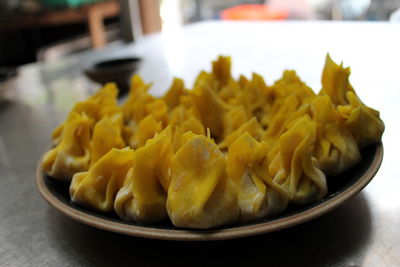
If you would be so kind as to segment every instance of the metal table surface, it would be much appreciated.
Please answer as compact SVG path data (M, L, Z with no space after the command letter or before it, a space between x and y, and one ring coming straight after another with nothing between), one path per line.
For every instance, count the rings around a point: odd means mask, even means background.
M187 26L181 30L151 35L132 45L111 47L100 52L87 52L48 63L28 65L19 69L19 77L7 100L0 103L0 266L105 266L136 265L141 266L174 265L197 266L242 263L248 265L260 263L270 266L400 266L400 234L398 230L400 215L400 167L399 146L400 126L398 116L400 112L400 75L398 71L400 62L400 26L382 23L274 22L257 22L247 23L210 21ZM40 156L49 144L50 132L63 118L73 103L93 93L97 86L86 79L82 73L83 67L100 58L128 55L141 55L144 60L139 72L145 80L154 82L151 92L159 96L168 86L173 76L183 77L190 86L200 69L210 69L210 61L220 54L233 56L233 75L241 73L249 75L254 71L263 75L269 84L278 79L284 69L289 68L297 70L301 78L315 90L319 90L322 67L327 51L337 61L343 60L345 65L352 68L351 82L365 103L379 110L386 125L383 141L385 149L384 159L380 170L370 184L358 195L332 212L307 223L277 232L244 239L216 242L190 243L140 239L98 230L71 220L47 204L38 193L34 181L35 168Z

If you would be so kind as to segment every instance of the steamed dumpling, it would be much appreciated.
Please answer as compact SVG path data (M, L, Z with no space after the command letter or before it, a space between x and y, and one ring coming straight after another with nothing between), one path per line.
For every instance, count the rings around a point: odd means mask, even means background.
M134 152L134 165L127 175L126 179L122 188L118 192L114 205L115 210L119 217L126 220L147 223L155 222L167 218L166 203L167 197L167 193L170 183L170 162L172 157L171 128L168 127L153 138L147 141L145 145Z
M190 131L197 134L205 134L205 129L203 125L200 120L201 120L200 115L198 111L194 106L190 105L189 106L179 105L173 109L170 115L169 126L170 124L174 130L176 127L180 127L183 132Z
M231 58L228 56L219 56L217 60L212 62L212 74L213 78L217 81L217 85L218 84L216 89L219 90L230 81L231 77Z
M122 109L124 116L124 121L127 123L131 121L135 121L137 123L147 115L145 107L146 105L154 100L154 97L148 94L148 90L150 87L150 85L145 83L140 76L136 74L131 79L131 86L130 91L126 100L122 105Z
M105 116L112 116L116 114L121 112L121 108L118 106L117 101L118 89L114 83L107 83L104 87L98 90L95 94L84 101L76 103L72 109L69 113L65 122L61 124L53 131L52 136L53 144L58 144L64 128L65 123L69 120L69 118L75 114L84 115L96 122L103 118Z
M229 110L225 115L223 119L223 132L224 138L228 136L238 129L243 125L247 123L250 119L247 114L245 110L242 106L238 106Z
M180 148L174 156L171 163L172 172L171 175L171 184L168 191L167 207L168 215L175 226L179 227L202 228L208 228L235 222L238 218L239 212L235 183L227 176L226 169L226 161L224 156L215 144L210 138L200 135L195 135L188 131L183 138L187 140Z
M223 102L211 88L211 86L203 81L196 84L194 89L191 92L191 96L200 114L201 120L205 128L209 128L212 135L218 137L222 135L223 131L223 118L226 110Z
M127 173L133 164L133 150L129 148L119 149L113 148L111 150L92 165L89 171L78 173L74 175L70 186L70 195L72 201L84 206L89 207L102 212L112 212L116 194L123 184Z
M244 133L247 132L254 138L257 140L261 139L264 133L263 129L262 128L255 117L253 117L253 118L241 126L241 127L234 131L230 134L220 143L217 145L222 149L227 148L238 138Z
M327 55L322 77L322 81L323 89L321 90L320 95L328 95L337 109L340 115L345 121L346 126L349 128L356 140L360 148L365 147L369 145L380 141L384 130L384 124L380 118L379 111L373 109L365 105L359 98L351 85L349 80L350 72L350 68L343 68L342 64L339 66Z
M282 186L288 192L289 198L291 203L302 205L307 204L320 199L326 195L327 191L327 187L325 175L318 167L316 159L312 157L312 152L313 146L316 140L317 126L315 122L311 121L309 117L305 116L295 121L287 131L279 138L278 151L272 160L269 167L269 171L273 181Z
M259 74L253 73L252 78L241 90L237 97L237 104L243 106L247 113L249 117L255 116L261 119L263 112L268 109L273 99L271 94L272 92L266 84L264 80Z
M145 145L146 141L154 136L157 132L161 132L162 128L162 123L155 118L151 113L144 118L140 121L138 125L130 125L125 127L125 135L128 142L130 146L136 149Z
M379 111L373 109L369 107L362 103L358 97L352 92L347 92L347 98L350 104L346 105L341 105L337 107L339 114L344 118L346 126L350 129L358 144L360 148L362 148L374 143L380 142L383 133L385 128L384 124L380 117Z
M102 119L95 125L91 142L91 161L90 165L92 165L99 159L113 148L121 148L125 147L125 143L122 137L123 117L121 113L109 117L107 116Z
M258 143L251 135L246 132L237 139L229 148L227 159L227 172L230 178L236 183L238 190L238 199L240 211L240 221L250 221L281 213L288 206L288 195L282 187L274 182L268 173L268 160L267 156L268 152L265 143Z
M278 111L271 120L269 125L263 137L263 139L271 149L274 145L275 146L280 136L285 132L286 132L289 124L302 116L309 113L310 105L307 101L302 102L300 98L294 94L292 94L285 98Z
M45 154L42 163L42 168L45 173L55 179L67 181L70 181L75 173L88 170L91 156L90 155L90 147L91 131L93 124L93 120L89 118L84 114L80 115L77 113L71 113L71 114L63 126L62 134L59 143L53 148Z
M316 158L318 160L319 166L324 173L330 175L337 175L343 172L358 163L361 157L356 141L351 133L336 110L331 100L328 96L317 96L311 101L312 118L317 124L317 141L316 141L313 154Z
M180 104L180 97L186 93L186 91L184 87L184 83L182 79L178 78L174 78L173 82L171 86L162 99L164 100L170 110L174 109L176 107Z
M319 94L322 95L326 94L330 97L332 101L335 106L339 105L343 105L348 103L346 96L347 92L355 92L349 81L350 71L350 67L344 68L343 64L337 65L331 58L327 53L325 64L322 75L321 84L322 82L322 88Z

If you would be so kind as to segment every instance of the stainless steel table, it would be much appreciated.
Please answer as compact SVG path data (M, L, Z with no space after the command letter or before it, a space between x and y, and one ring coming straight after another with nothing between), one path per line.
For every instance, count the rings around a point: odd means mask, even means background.
M243 263L247 266L258 264L276 266L400 266L400 260L400 159L399 155L400 115L400 25L365 23L294 22L282 23L246 23L205 22L185 27L181 30L148 36L134 45L112 47L101 52L90 52L45 64L33 64L20 69L20 74L10 99L0 103L0 266L62 266L173 265L196 266ZM352 67L351 81L364 102L380 111L386 126L384 137L385 154L381 169L371 183L361 193L333 212L307 223L279 232L237 240L201 243L183 243L140 239L98 230L73 221L49 206L39 195L34 185L34 171L39 157L48 145L51 131L64 117L66 112L76 100L82 99L94 92L97 86L86 79L81 72L84 66L100 58L127 55L139 55L145 58L139 72L145 80L154 82L152 93L159 96L167 88L173 76L181 76L190 86L200 69L210 69L210 61L220 54L231 55L233 59L233 73L250 75L252 71L262 74L270 84L277 79L285 68L296 69L301 77L315 90L320 89L320 78L324 57L328 51L336 61L344 60L344 65Z

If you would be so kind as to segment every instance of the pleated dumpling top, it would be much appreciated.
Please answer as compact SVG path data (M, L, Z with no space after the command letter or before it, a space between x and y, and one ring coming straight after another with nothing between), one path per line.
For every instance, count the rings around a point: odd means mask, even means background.
M144 146L136 150L134 154L134 164L128 173L123 186L119 191L114 204L115 210L120 217L126 220L141 222L146 223L156 222L167 218L166 203L167 197L167 193L170 183L171 170L170 169L170 164L172 156L171 129L169 126L153 138L148 140Z
M308 116L304 116L293 122L293 123L288 129L279 139L277 147L278 147L275 157L271 159L271 163L269 167L270 174L274 182L282 186L288 192L290 203L301 205L307 204L320 199L326 195L327 191L326 176L319 168L317 161L312 155L314 145L316 140L317 132L317 125Z

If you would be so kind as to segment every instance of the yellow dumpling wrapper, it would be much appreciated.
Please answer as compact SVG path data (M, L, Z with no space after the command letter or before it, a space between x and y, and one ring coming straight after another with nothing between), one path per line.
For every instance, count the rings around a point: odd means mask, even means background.
M128 96L126 100L122 105L122 109L124 116L124 121L127 123L133 120L137 123L147 115L146 106L148 103L153 102L155 98L148 93L148 89L150 88L150 84L145 84L141 77L136 73L131 79L131 87Z
M208 228L235 222L238 218L239 212L235 184L227 175L225 170L226 166L226 161L224 156L215 144L210 138L188 132L184 138L189 139L180 148L174 156L171 165L172 169L171 182L168 193L167 206L168 215L175 226L179 227L202 228Z
M218 82L218 90L222 87L228 83L231 78L231 57L227 56L219 56L217 60L212 62L212 73L215 78Z
M265 82L262 76L261 76L253 72L252 78L241 91L237 98L237 104L243 106L250 117L254 116L258 117L262 117L263 110L272 103L273 99L271 94L272 92Z
M294 94L287 97L283 102L278 112L274 116L263 137L263 139L268 145L271 148L276 145L279 138L283 133L287 131L288 126L294 121L304 115L310 113L310 104L306 102L302 104L298 97Z
M355 92L349 81L350 68L343 68L342 64L339 66L327 55L322 77L322 82L323 88L320 93L321 95L326 94L330 97L332 101L337 108L340 115L345 119L345 123L352 133L361 149L369 145L380 141L384 130L384 124L380 118L379 112L363 104Z
M119 191L115 201L114 208L119 217L126 220L148 223L159 221L167 218L166 203L167 197L167 193L170 183L170 162L173 154L171 140L171 127L168 127L152 139L148 140L146 145L136 150L134 154L134 165L127 175L124 185Z
M339 114L344 118L346 126L350 129L358 144L361 149L371 144L375 143L380 142L385 128L384 124L380 117L379 111L373 109L369 107L362 103L360 99L352 92L348 92L347 97L349 104L347 105L341 105L337 107Z
M111 116L118 113L122 112L122 110L118 105L117 97L118 95L118 89L115 83L107 83L106 85L95 94L88 99L89 101L92 100L96 102L99 106L99 117L96 119L99 120L105 116Z
M322 171L318 168L316 159L312 157L312 152L313 146L316 140L317 126L315 122L311 121L309 117L305 116L295 121L287 131L279 139L279 143L278 152L273 160L272 158L269 168L269 172L274 182L281 185L289 194L289 198L291 203L302 205L307 204L320 199L326 195L327 191L326 177Z
M95 125L91 142L91 158L90 165L92 165L99 159L113 148L117 148L120 149L125 147L125 143L122 137L123 117L122 112L111 117L106 116L102 119Z
M267 157L268 151L265 145L258 142L249 134L246 132L237 139L229 148L227 159L227 172L230 178L236 183L238 190L238 199L240 211L240 221L250 221L281 213L288 206L288 195L281 186L273 182L268 173L268 161Z
M269 133L267 134L274 139L285 131L287 124L294 119L302 115L307 109L307 105L314 96L315 98L315 93L305 83L300 80L295 71L286 70L283 74L282 78L275 83L270 90L272 90L270 97L272 100L272 104L264 106L262 115L259 119L261 125L268 128ZM287 118L290 114L291 118Z
M330 97L326 96L318 96L313 99L311 103L312 116L312 120L317 123L317 140L314 147L313 156L318 160L320 169L326 174L331 175L337 175L343 172L353 166L361 160L360 152L357 144L352 134L345 124L332 103Z
M155 99L155 100L149 103L145 106L146 114L150 114L154 116L154 117L157 121L161 122L163 127L166 127L168 123L168 107L164 100L162 99Z
M89 118L84 114L82 116L76 113L72 113L63 127L63 131L58 145L46 153L42 162L42 170L48 175L56 179L61 180L70 181L72 177L75 173L87 170L90 162L90 147L91 129L93 125L93 120Z
M294 70L284 70L282 77L271 87L274 92L275 99L281 99L285 98L290 95L294 94L302 101L308 98L315 96L314 91L303 82Z
M99 121L102 117L107 116L111 116L121 112L121 108L118 106L117 101L118 89L114 83L107 83L104 87L98 90L95 94L84 101L76 103L68 115L66 121L61 124L53 130L52 136L53 144L57 144L60 140L64 126L71 116L76 113L80 115L84 114L95 122Z
M209 85L203 82L199 82L191 92L190 92L193 100L200 114L201 120L205 128L209 128L212 135L218 137L222 135L223 131L223 118L226 110L225 106L223 102L211 88Z
M176 107L180 104L180 97L186 93L185 91L184 84L183 80L179 78L174 78L173 82L171 86L162 99L164 100L170 110L174 109Z
M153 138L156 133L162 131L162 122L157 121L154 116L150 114L140 121L138 125L128 125L125 130L125 132L129 131L129 127L131 129L128 135L128 142L132 148L138 148L144 146L147 140Z
M170 125L171 125L173 129L178 126L180 127L183 132L190 131L197 134L205 134L205 130L203 125L200 120L200 115L198 111L195 107L191 106L187 107L183 105L179 105L173 109L170 115L169 124Z
M223 119L223 136L226 137L233 133L234 132L249 121L250 119L247 114L245 110L242 106L237 106L228 111L225 115Z
M323 70L321 84L322 82L322 89L319 94L321 95L325 94L329 96L335 106L340 105L344 105L348 103L346 96L347 92L355 92L349 81L350 71L350 67L344 68L343 64L337 65L331 58L327 53L324 69Z
M263 129L262 128L257 121L257 120L254 116L253 118L244 124L238 129L233 132L229 135L220 143L218 145L220 149L228 148L232 143L244 133L247 132L254 138L257 140L261 139L264 133Z
M72 201L84 206L89 207L102 212L112 212L116 195L119 190L123 185L127 172L133 165L133 150L127 147L128 148L120 149L113 148L96 162L88 171L84 172L76 173L73 177L70 187L70 195Z
M233 106L239 105L238 104L238 97L242 91L242 89L241 84L233 79L230 79L227 84L222 87L218 93L218 95L222 101L223 100L226 104Z
M184 133L190 131L194 133L195 134L205 135L205 131L204 127L199 120L198 120L194 117L190 117L189 119L183 122L182 123L180 127Z

